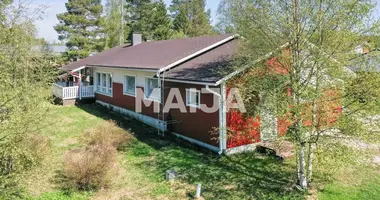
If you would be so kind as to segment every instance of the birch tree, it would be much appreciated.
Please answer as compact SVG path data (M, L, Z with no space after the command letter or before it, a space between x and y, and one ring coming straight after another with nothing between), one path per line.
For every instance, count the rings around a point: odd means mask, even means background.
M310 187L313 179L313 167L315 159L315 152L328 145L335 144L337 138L344 136L364 137L369 136L379 138L379 134L375 131L376 121L370 120L372 124L368 127L368 119L379 112L377 99L380 95L380 80L377 72L373 70L377 62L369 63L367 58L354 51L358 46L364 43L367 36L377 36L379 23L372 13L376 3L369 0L293 0L289 1L275 0L223 0L220 5L219 10L222 27L239 34L242 38L240 51L234 64L239 67L246 66L251 67L242 78L233 81L242 91L249 114L257 115L256 110L263 106L273 108L275 115L284 121L287 125L287 133L285 138L293 142L296 150L296 174L298 185L305 190ZM259 98L259 103L248 101Z
M36 38L36 30L33 22L41 16L41 9L34 10L22 1L17 2L19 3L4 5L2 12L4 18L0 18L0 118L0 199L22 199L22 194L21 190L17 185L16 176L36 165L45 153L41 145L45 145L46 139L40 135L41 128L50 125L48 118L50 112L48 104L51 94L51 84L54 80L56 74L55 70L50 64L46 56L34 48L40 43Z

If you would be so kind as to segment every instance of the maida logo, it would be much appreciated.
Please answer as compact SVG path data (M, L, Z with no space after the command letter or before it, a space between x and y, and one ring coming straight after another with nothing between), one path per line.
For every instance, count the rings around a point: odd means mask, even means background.
M165 91L164 98L161 98L161 94L159 88L149 89L145 91L141 88L136 88L136 97L135 104L136 112L142 113L144 107L149 107L153 106L153 109L156 114L160 112L167 113L173 109L178 109L182 113L195 113L199 111L206 113L214 113L219 111L219 108L225 108L227 113L231 109L238 110L242 113L247 112L238 88L231 88L229 91L227 96L223 98L221 92L219 88L210 88L208 89L204 88L200 89L192 88L186 89L186 94L178 88L171 88ZM223 101L219 99L226 99Z

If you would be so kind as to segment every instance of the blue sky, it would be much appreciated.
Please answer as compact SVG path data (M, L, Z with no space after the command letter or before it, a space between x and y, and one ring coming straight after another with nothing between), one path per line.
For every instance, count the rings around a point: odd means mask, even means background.
M66 11L65 6L65 2L66 4L67 0L34 0L33 4L38 5L47 5L48 7L45 11L45 13L43 17L43 20L37 21L36 22L39 37L40 37L44 38L50 42L57 41L58 41L58 36L56 32L53 27L55 25L59 22L58 21L56 17L56 14L65 12ZM212 21L215 22L215 17L217 8L220 1L221 0L207 0L206 7L211 9L212 13ZM168 6L170 4L171 0L165 0L165 2ZM105 2L105 0L101 1Z

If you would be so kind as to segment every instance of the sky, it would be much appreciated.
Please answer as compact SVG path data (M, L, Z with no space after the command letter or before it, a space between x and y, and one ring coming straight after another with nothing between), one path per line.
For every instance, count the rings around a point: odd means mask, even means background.
M68 0L34 0L33 3L35 5L44 5L48 6L43 16L43 20L36 21L35 23L37 27L38 31L38 36L42 38L44 38L49 42L59 41L58 40L58 35L54 29L53 26L59 23L56 17L57 14L62 13L66 11L65 4ZM216 11L220 0L207 0L206 4L206 8L211 10L212 21L214 24L216 16ZM171 1L172 0L164 0L167 5L169 5ZM105 2L105 0L101 1Z

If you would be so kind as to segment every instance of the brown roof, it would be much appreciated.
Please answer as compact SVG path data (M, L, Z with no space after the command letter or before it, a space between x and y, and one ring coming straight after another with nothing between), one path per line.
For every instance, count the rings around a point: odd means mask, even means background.
M190 60L179 65L165 73L165 78L170 79L182 80L187 81L195 81L215 83L224 77L232 72L235 69L229 64L234 54L237 50L238 46L238 42L236 39L217 47L194 58Z
M205 36L192 38L158 41L142 43L135 46L128 45L124 45L110 49L105 51L62 67L63 70L73 70L83 66L92 66L115 67L130 68L149 69L156 70L166 66L184 58L197 52L214 44L231 36L232 35L219 35L217 36Z

